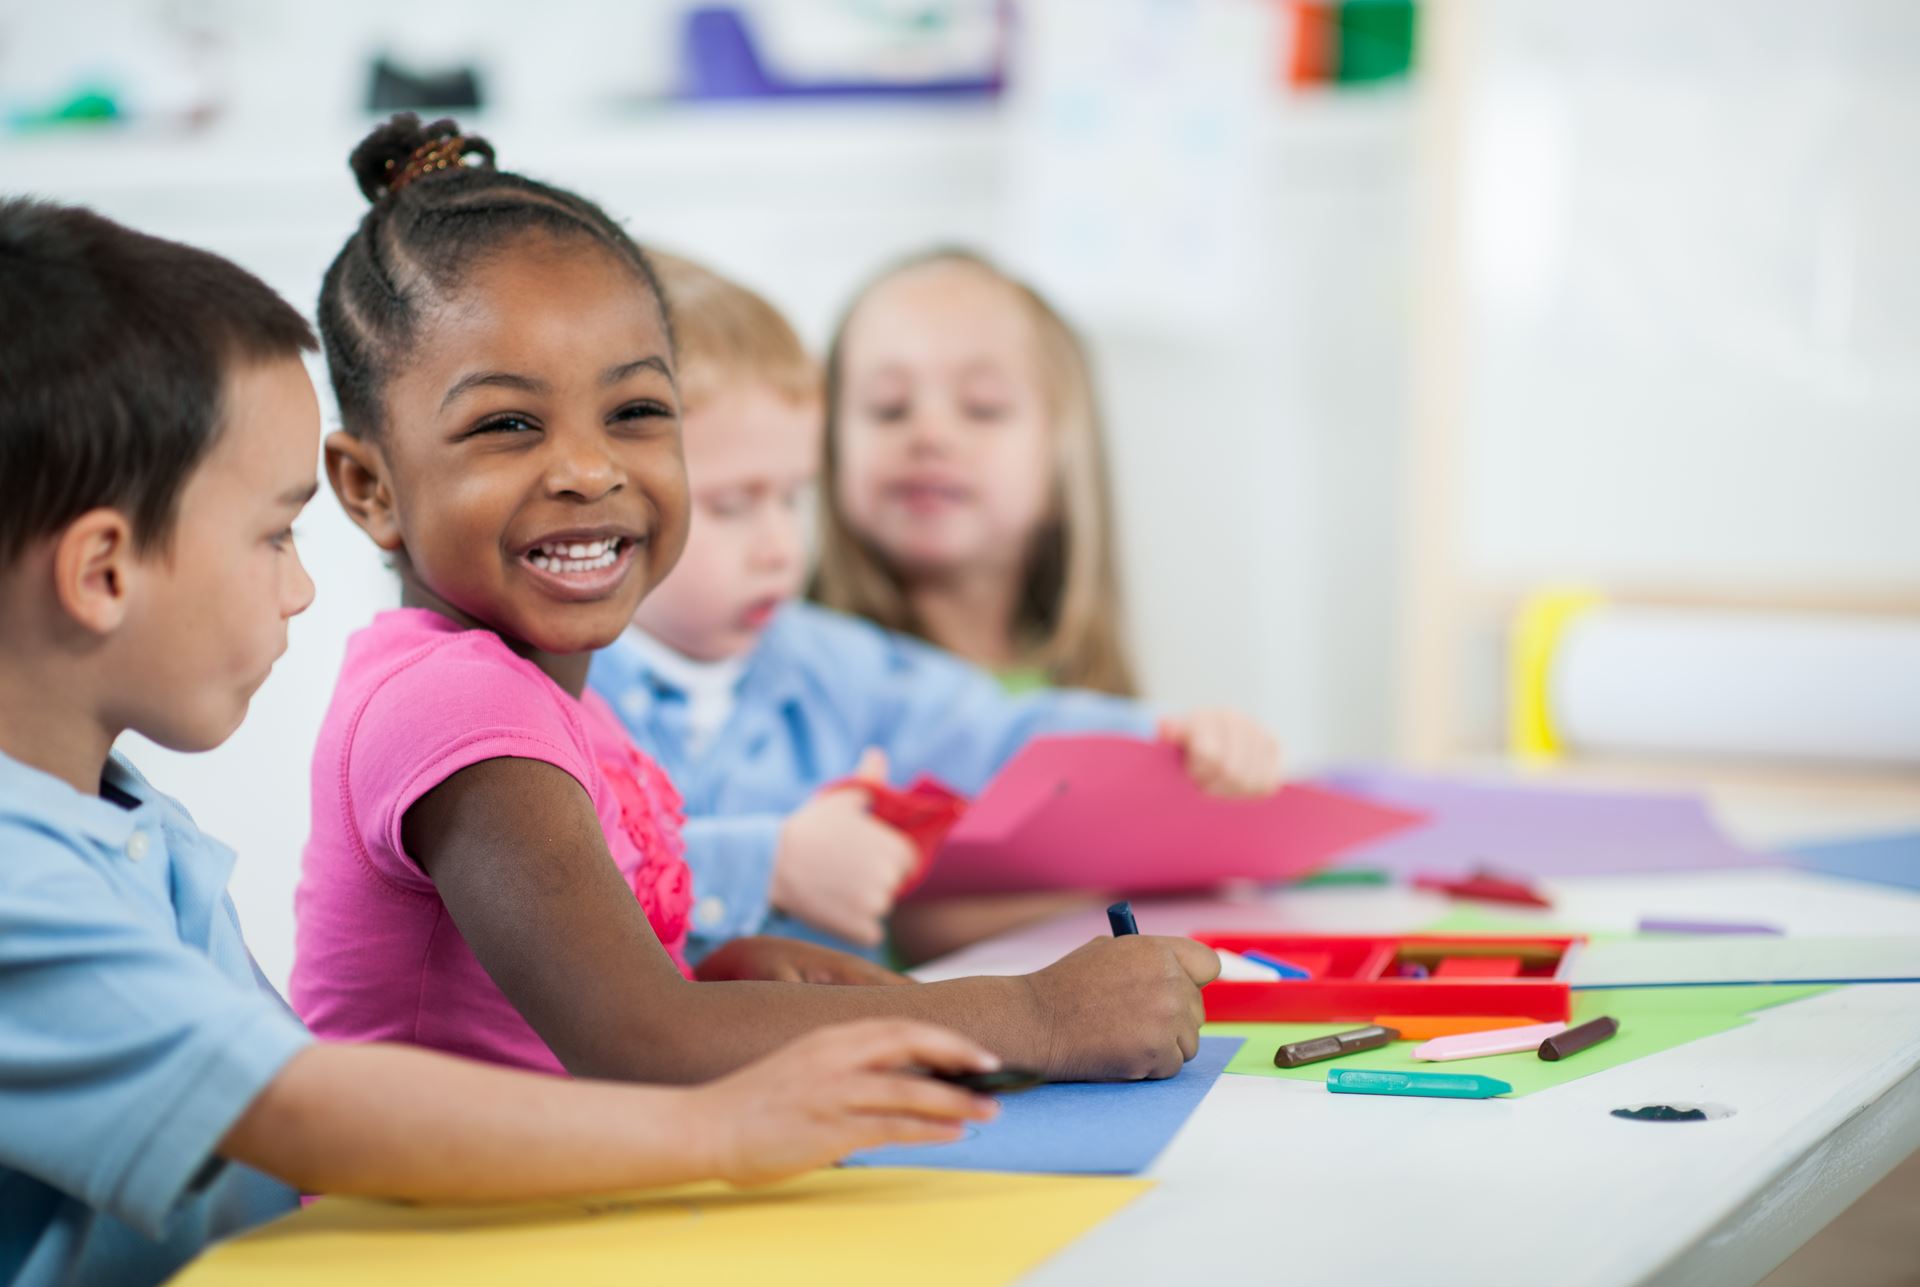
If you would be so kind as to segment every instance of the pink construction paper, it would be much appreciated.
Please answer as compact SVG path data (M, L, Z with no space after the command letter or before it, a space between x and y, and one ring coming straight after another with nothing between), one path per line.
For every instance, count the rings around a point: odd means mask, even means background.
M1036 737L1001 770L951 831L917 897L1065 889L1157 892L1204 889L1233 879L1284 880L1307 874L1346 849L1414 825L1421 815L1316 786L1290 785L1262 800L1224 799L1204 793L1188 778L1180 750L1165 744L1115 736Z

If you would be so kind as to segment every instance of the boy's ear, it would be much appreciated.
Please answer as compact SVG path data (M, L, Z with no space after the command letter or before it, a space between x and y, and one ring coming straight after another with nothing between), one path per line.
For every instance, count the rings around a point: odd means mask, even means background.
M129 612L134 582L138 575L131 524L123 513L111 508L95 508L72 520L55 540L52 553L53 588L59 604L76 623L98 635L110 634L122 624Z
M385 551L396 551L403 543L383 454L373 443L338 430L329 435L325 443L326 472L333 491L351 518Z

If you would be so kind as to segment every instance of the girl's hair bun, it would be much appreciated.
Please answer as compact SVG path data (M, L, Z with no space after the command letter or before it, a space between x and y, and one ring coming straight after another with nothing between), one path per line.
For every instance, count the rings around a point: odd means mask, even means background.
M423 172L418 163L428 158L432 170L458 165L467 153L478 153L490 167L493 160L493 148L484 138L464 135L455 121L448 117L423 125L414 112L400 112L372 130L354 149L348 161L360 189L369 201L377 203Z

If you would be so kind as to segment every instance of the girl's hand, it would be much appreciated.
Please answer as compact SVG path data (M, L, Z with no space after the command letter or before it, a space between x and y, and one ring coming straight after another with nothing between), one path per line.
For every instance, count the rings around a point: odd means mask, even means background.
M850 1153L886 1144L941 1143L960 1139L968 1122L992 1120L999 1108L993 1100L925 1077L917 1069L980 1073L997 1069L1001 1062L984 1048L947 1029L905 1020L869 1020L819 1029L735 1073L689 1092L698 1128L710 1144L711 1173L736 1185L759 1185L836 1161Z
M1197 1052L1200 1027L1205 1018L1200 989L1218 975L1220 963L1215 951L1190 939L1145 935L1096 938L1046 968L1023 977L1036 1004L1036 1030L1047 1035L1048 1054L1034 1065L1055 1081L1160 1079L1174 1076Z
M1211 794L1228 797L1257 797L1272 793L1281 783L1281 752L1277 740L1251 718L1230 709L1205 709L1186 715L1161 719L1158 729L1158 739L1181 748L1185 753L1187 770L1196 784Z
M756 936L732 940L705 958L695 971L700 981L727 981L748 980L851 985L890 985L914 983L912 979L853 955L816 944L771 936Z

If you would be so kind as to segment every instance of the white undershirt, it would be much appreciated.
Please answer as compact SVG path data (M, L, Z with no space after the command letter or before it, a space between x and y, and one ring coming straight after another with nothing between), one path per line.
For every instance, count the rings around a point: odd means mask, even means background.
M714 662L689 658L634 626L628 633L648 666L667 684L683 692L687 701L686 751L690 758L700 756L727 723L736 702L739 682L750 658L750 653Z

